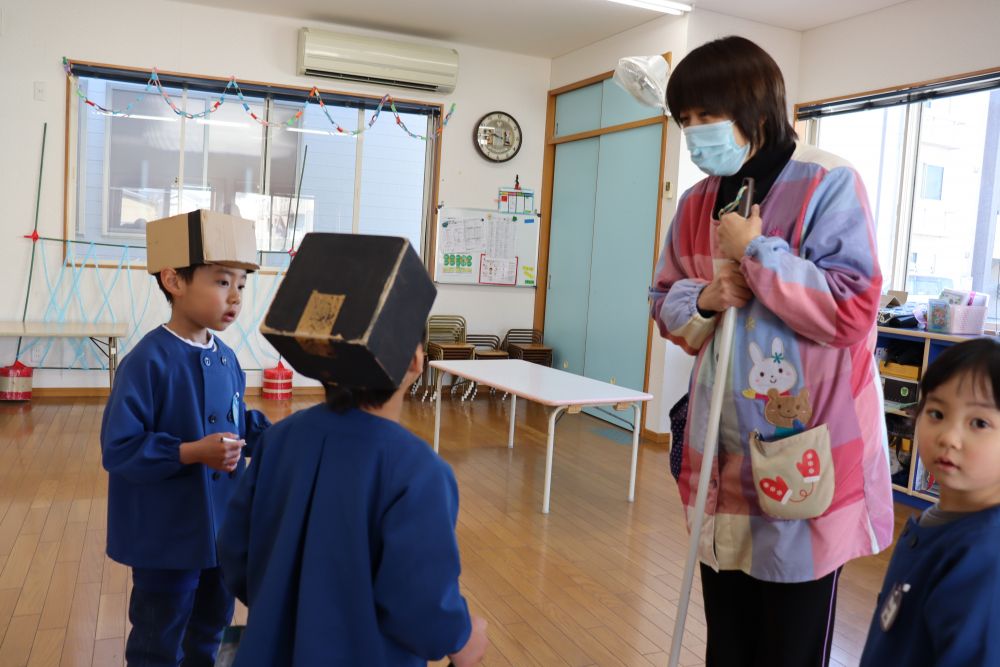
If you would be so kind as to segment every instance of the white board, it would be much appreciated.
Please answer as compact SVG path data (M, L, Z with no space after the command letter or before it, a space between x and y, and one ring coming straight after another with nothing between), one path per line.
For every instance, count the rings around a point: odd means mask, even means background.
M438 283L535 287L539 217L530 213L504 213L492 210L465 208L443 208L437 212L435 262L435 279Z

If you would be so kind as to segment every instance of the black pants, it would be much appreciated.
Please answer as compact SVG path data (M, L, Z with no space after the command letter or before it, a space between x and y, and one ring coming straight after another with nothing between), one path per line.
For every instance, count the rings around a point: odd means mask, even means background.
M837 592L840 569L816 581L790 584L768 582L756 579L740 571L716 572L702 563L701 570L704 603L708 630L706 667L827 667L830 660Z

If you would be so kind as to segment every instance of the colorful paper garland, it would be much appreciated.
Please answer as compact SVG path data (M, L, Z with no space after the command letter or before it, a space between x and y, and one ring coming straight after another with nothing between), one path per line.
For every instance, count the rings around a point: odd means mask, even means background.
M122 110L107 108L89 99L78 83L76 87L76 96L100 114L116 117L129 117L134 106L143 99L155 87L162 98L175 114L190 120L204 118L215 112L225 103L227 95L235 94L245 112L256 122L265 127L289 128L301 117L310 101L315 98L325 116L334 128L337 135L358 136L372 127L378 119L385 105L388 104L398 126L410 137L426 141L428 137L412 132L406 125L396 108L394 99L388 94L382 97L366 126L355 130L346 130L331 117L317 87L311 89L302 108L286 121L280 123L260 118L252 111L241 90L235 76L231 77L217 100L205 111L192 114L178 107L164 88L160 80L157 69L153 68L142 93ZM439 137L455 111L456 104L452 103L436 132ZM68 77L73 78L72 66L68 59L63 57L63 67Z

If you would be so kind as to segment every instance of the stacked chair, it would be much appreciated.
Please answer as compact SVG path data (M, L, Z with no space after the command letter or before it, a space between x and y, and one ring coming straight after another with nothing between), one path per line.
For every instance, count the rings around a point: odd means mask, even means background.
M473 359L507 359L509 356L508 351L500 349L500 340L499 336L488 334L467 334L466 341L474 346ZM462 400L474 399L478 392L478 384L474 382L468 382L469 386L463 395ZM490 390L491 395L495 394L496 390L491 387Z
M551 367L553 356L553 351L551 347L542 344L542 332L534 329L510 329L505 336L500 348L507 351L511 359L519 359Z
M427 362L435 360L469 360L473 358L475 347L466 341L467 324L464 318L456 315L432 315L428 321L428 337L426 347L426 356ZM432 397L436 386L436 370L432 369L427 365L424 372L424 391L422 400ZM458 386L452 386L452 392L456 391Z

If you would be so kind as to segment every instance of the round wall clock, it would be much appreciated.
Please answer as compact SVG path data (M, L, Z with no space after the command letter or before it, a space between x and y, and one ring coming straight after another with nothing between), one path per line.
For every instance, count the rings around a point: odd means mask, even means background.
M483 116L475 125L473 139L475 147L484 158L492 162L506 162L513 158L518 152L522 143L521 129L518 123L510 114L500 111L494 111Z

